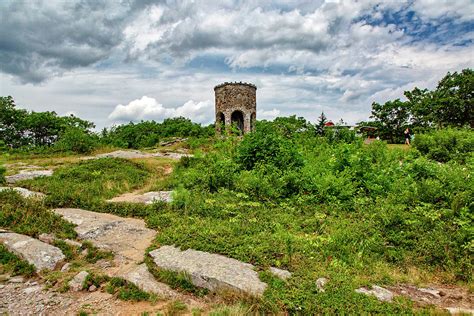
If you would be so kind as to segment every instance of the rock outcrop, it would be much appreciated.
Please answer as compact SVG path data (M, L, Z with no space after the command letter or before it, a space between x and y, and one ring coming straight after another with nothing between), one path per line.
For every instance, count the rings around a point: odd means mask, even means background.
M38 177L45 177L52 176L53 174L53 170L23 170L19 173L14 175L8 176L5 177L7 183L11 184L15 183L19 181L37 178Z
M254 296L261 296L265 290L267 285L263 282L259 280L258 274L254 269L253 265L220 255L190 249L183 251L173 246L163 246L158 249L154 250L149 253L157 267L164 270L168 270L176 272L183 272L190 276L190 280L195 286L205 288L216 292L227 291L231 291Z
M17 255L31 264L39 271L44 269L48 269L52 270L55 269L59 262L63 261L65 257L59 248L48 244L28 236L9 232L0 232L0 241L6 246L8 250Z
M26 198L36 198L40 199L45 197L45 195L43 193L31 191L25 188L17 187L0 187L0 191L5 191L12 190L17 192Z

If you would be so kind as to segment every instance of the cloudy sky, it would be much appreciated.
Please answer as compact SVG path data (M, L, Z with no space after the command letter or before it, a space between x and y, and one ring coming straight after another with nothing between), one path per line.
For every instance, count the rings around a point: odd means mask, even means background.
M211 123L214 117L214 86L225 81L246 81L257 85L257 115L259 119L296 114L315 122L323 110L330 119L353 123L368 118L372 101L382 102L403 96L402 92L415 86L432 88L446 72L474 66L474 0L368 1L301 1L295 0L209 1L95 0L69 1L1 0L0 5L0 95L12 95L19 107L37 111L53 110L62 115L72 113L96 123L99 128L116 123L152 119L160 121L167 117L184 116L201 123Z

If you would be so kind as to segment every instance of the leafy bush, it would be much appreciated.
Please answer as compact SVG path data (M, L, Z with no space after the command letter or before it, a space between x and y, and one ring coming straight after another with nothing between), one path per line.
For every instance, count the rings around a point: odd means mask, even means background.
M472 157L474 152L474 132L469 129L462 129L458 130L454 129L445 129L441 130L437 130L427 134L420 134L416 136L413 142L414 147L418 149L421 153L431 159L441 162L445 162L453 160L463 163L470 157Z
M104 129L101 134L103 143L119 147L128 148L135 148L135 149L155 146L161 138L172 137L208 137L214 135L214 130L212 126L204 127L187 119L182 117L165 119L163 123L158 123L154 121L143 121L139 123L135 123L131 122L127 124L115 126L109 129Z
M181 188L171 211L160 209L160 216L151 215L148 219L149 225L160 230L159 242L226 254L245 261L265 265L286 265L295 269L301 268L294 258L305 261L310 257L320 260L330 257L337 265L353 269L369 265L370 260L398 265L445 269L461 280L469 280L472 263L468 259L472 250L469 239L473 219L468 214L473 202L472 164L460 165L454 162L443 165L428 160L416 152L388 147L383 141L364 146L361 142L345 143L315 136L302 138L283 135L270 124L245 137L241 142L231 138L216 144L215 150L206 156L184 159L174 171L174 185ZM293 162L286 149L296 153L296 167L288 168Z
M336 142L351 143L355 142L358 138L356 136L355 131L351 130L349 130L349 128L335 126L333 127L324 129L324 135L328 140L330 142Z
M0 166L0 184L2 184L6 183L5 177L6 169L4 166Z
M60 136L59 140L55 144L55 148L60 151L69 151L77 153L84 154L92 152L92 151L99 146L98 137L83 130L78 128L69 128Z
M58 140L59 136L65 132L68 128L80 129L85 132L94 127L93 123L81 119L72 115L61 117L54 112L31 112L21 109L17 109L12 96L0 97L0 139L10 148L15 148L26 147L31 148L36 147L51 146Z
M255 132L245 135L243 141L238 145L237 152L236 161L243 169L250 170L259 164L271 164L281 170L293 169L301 167L303 164L303 159L301 155L298 151L293 142L278 133L269 125L260 125Z

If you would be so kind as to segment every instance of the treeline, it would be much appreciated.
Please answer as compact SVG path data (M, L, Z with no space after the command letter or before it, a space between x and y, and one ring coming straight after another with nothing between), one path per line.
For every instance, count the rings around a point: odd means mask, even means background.
M74 116L59 116L54 112L30 112L26 110L16 108L15 102L11 96L0 97L0 146L12 148L29 147L50 146L57 142L62 134L69 129L75 129L87 132L94 127L93 123L81 119Z
M100 133L95 133L92 129L96 126L91 122L81 119L73 115L67 116L59 116L54 112L35 112L17 108L12 96L0 97L0 150L29 150L68 151L80 153L87 153L101 146L110 146L124 148L135 148L153 147L163 139L171 137L209 137L214 135L214 125L204 127L185 118L181 117L165 119L162 123L151 121L143 121L139 123L130 123L103 129Z
M398 143L403 141L403 132L406 128L410 128L417 132L425 132L432 129L451 127L461 128L464 127L474 128L474 103L473 99L474 89L474 71L471 69L465 69L460 72L448 73L439 82L436 89L432 90L415 88L410 91L405 91L404 94L407 100L403 102L399 99L388 101L383 104L373 102L371 117L374 121L358 123L363 126L366 125L376 127L378 136L392 143Z

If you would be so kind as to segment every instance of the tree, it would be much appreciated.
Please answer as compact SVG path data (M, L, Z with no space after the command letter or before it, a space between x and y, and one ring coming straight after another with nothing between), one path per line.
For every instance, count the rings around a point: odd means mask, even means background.
M299 133L302 133L315 130L312 124L302 117L297 117L294 115L287 117L279 117L275 118L272 124L275 127L286 137L291 137Z
M60 117L54 112L31 112L21 109L17 109L12 96L0 97L0 138L2 143L9 148L17 148L25 146L35 147L36 146L49 146L55 143L67 128L75 128L87 133L90 128L94 127L93 123L80 119L74 116Z
M474 72L472 69L465 69L460 73L454 72L453 74L449 73L439 82L437 88L434 93L434 110L436 123L440 126L450 125L453 126L462 126L469 125L474 128Z
M26 140L23 136L25 121L27 115L27 111L23 110L16 109L15 103L11 95L6 97L0 97L0 139L9 147L19 147L26 144Z
M394 143L402 141L404 129L409 126L409 117L410 115L408 103L400 101L400 99L395 99L397 100L385 102L383 105L375 102L372 105L372 113L371 117L380 123L379 134L382 138L386 139Z
M451 74L448 72L446 76L439 81L437 88L433 92L426 89L420 89L416 87L411 91L405 91L404 95L407 97L410 110L411 119L413 126L422 127L431 127L435 126L439 127L454 126L461 127L467 125L474 127L474 105L473 101L474 87L474 72L470 69L465 69L460 73L455 72Z
M410 110L410 115L411 125L418 127L433 127L435 120L434 113L430 109L431 105L434 103L433 98L433 93L427 89L420 89L416 87L411 91L405 91L404 94L407 99L408 99L407 104Z
M326 122L327 124L327 119L324 113L325 112L322 112L318 119L318 121L316 125L316 131L318 135L324 135L324 130Z

